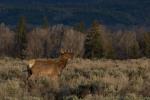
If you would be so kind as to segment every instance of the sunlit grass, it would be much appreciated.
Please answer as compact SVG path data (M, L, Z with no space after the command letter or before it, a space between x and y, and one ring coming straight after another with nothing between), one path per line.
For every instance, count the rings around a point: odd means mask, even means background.
M9 100L21 100L19 99L26 100L56 100L54 99L63 100L76 100L80 99L87 100L149 100L150 94L150 59L146 59L144 58L140 59L122 60L109 60L103 59L99 60L77 59L71 60L73 61L68 62L67 67L63 70L62 74L58 80L51 80L46 77L40 77L33 80L27 81L27 72L26 70L27 66L24 61L18 59L4 58L0 60L0 96L2 100L8 99Z

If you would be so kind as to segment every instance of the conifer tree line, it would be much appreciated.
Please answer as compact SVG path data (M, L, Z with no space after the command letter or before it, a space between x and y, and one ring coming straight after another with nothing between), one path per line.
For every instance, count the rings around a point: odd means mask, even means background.
M65 26L61 24L50 26L48 22L48 18L44 16L43 23L41 26L32 28L28 28L29 26L27 25L25 17L21 17L18 22L15 29L11 29L3 23L0 24L0 56L3 57L7 56L11 57L20 58L49 58L58 57L60 52L61 47L62 48L68 50L72 50L74 53L76 57L80 57L92 59L95 58L101 59L99 58L118 59L127 59L131 58L133 59L142 57L146 57L150 58L150 32L143 30L145 29L139 30L125 30L111 31L102 24L95 20L88 29L87 27L86 29L84 22L82 22L82 21L77 24L73 26Z

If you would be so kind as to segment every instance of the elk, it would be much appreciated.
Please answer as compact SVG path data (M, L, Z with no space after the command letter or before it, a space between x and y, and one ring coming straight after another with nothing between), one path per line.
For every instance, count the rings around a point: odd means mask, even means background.
M73 58L73 54L74 53L70 52L61 50L59 59L57 60L50 59L44 60L38 60L34 59L29 61L28 73L29 71L30 75L28 78L29 79L33 79L33 77L46 76L47 76L52 79L54 79L58 77L66 66L66 65L68 61L68 59L72 59Z

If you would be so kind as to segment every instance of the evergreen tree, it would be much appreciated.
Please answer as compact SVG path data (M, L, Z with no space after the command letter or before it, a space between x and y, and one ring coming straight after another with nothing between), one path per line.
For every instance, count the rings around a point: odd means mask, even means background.
M139 49L139 45L137 41L133 42L135 43L130 47L129 57L132 58L138 58L139 56L139 52L140 54Z
M43 19L43 26L41 27L45 28L48 28L49 26L48 18L45 16Z
M19 21L18 25L17 26L17 31L15 37L15 51L16 49L15 53L16 51L16 56L21 58L25 57L25 52L27 40L26 39L26 26L25 17L22 16Z
M42 52L44 52L43 57L49 58L48 57L48 45L47 40L45 40L43 46L44 51Z
M90 58L95 58L93 57L100 58L103 56L103 51L102 44L100 27L99 28L100 24L96 21L94 21L91 27L89 33L88 31L87 37L85 43L85 57Z
M148 33L144 33L144 52L145 56L150 58L150 32L146 32Z
M83 32L84 34L85 30L85 25L83 21L80 21L79 23L74 26L74 29L80 32Z
M116 56L115 52L112 41L109 37L105 37L106 41L103 42L103 55L105 58L109 58L114 59Z

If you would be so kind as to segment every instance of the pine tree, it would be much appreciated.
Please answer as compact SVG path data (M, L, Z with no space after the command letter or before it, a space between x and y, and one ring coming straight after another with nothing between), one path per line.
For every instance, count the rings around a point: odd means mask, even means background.
M43 46L44 51L42 52L44 52L43 57L49 58L48 57L48 45L47 40L45 40Z
M16 51L16 56L21 58L25 57L25 52L27 40L26 39L26 26L25 17L22 16L19 21L17 28L17 31L15 37L15 51L16 49L15 53Z
M43 19L43 26L41 27L45 28L48 28L49 26L48 18L45 16Z
M114 59L116 56L115 52L112 41L109 37L107 37L103 38L107 41L103 41L103 55L105 58L109 58Z
M96 21L94 21L91 27L89 33L88 31L87 37L85 43L85 57L90 58L95 58L93 57L100 58L103 56L103 51L101 38L100 27L99 28L100 24Z
M135 43L130 47L129 57L132 58L138 58L139 56L139 52L140 54L139 49L139 45L137 41L133 42Z
M148 33L149 32L145 33L144 34L144 52L145 56L150 58L150 32Z
M81 21L75 25L74 28L76 30L83 33L85 32L85 25L83 21Z

